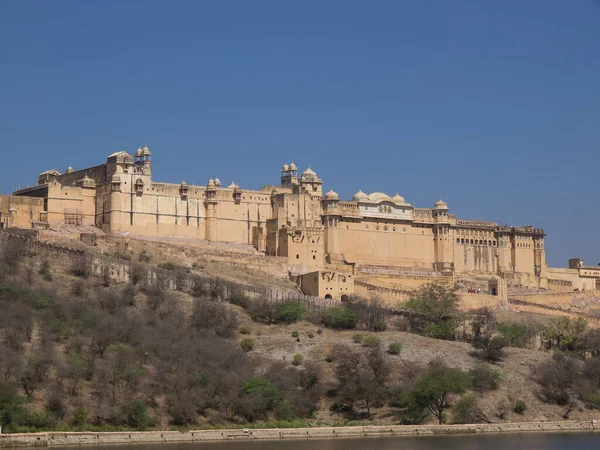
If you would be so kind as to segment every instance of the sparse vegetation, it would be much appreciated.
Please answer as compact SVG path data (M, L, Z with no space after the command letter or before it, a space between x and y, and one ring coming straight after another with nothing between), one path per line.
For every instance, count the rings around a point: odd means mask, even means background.
M389 344L388 349L388 353L390 353L392 355L398 355L401 353L402 349L402 344L397 342L393 342Z
M505 355L504 348L506 346L506 342L503 336L497 335L485 334L476 339L473 343L473 345L476 350L475 355L490 362L497 362L503 359Z
M138 261L143 263L147 263L151 261L151 256L147 253L146 249L142 249L138 255Z
M282 303L278 303L276 309L276 320L279 322L288 323L286 324L294 323L300 320L305 317L308 311L306 309L299 301L289 301Z
M254 348L255 344L253 339L249 338L245 338L240 341L240 347L246 352L252 351Z
M481 394L485 393L485 392L498 389L499 386L502 380L502 376L499 370L491 369L481 363L469 371L472 379L472 386L473 390Z
M548 339L551 346L556 346L559 350L577 354L581 354L586 351L585 344L585 337L587 330L587 321L582 318L571 318L567 316L560 317L551 319L548 326L545 331L545 334Z
M513 322L505 322L498 324L497 329L500 334L504 337L508 346L523 348L528 340L529 335L529 331L526 325Z
M379 347L381 340L377 336L369 335L363 339L363 343L365 347L376 348L374 347Z
M75 276L83 278L87 278L90 276L91 268L91 263L90 259L88 255L83 255L79 257L74 258L72 266L72 272Z
M451 307L444 313L445 299L432 302L441 312L430 315L410 309L402 318L408 330L447 339L464 338L463 323L470 323L474 331L465 339L478 341L477 360L472 359L464 343L438 342L418 336L394 334L399 325L377 299L350 298L341 306L324 311L304 307L303 301L269 301L244 291L235 283L197 274L182 278L184 263L174 269L151 270L139 246L119 247L123 254L133 255L134 261L122 265L130 268L128 284L115 276L116 270L99 272L93 253L60 263L43 254L38 260L24 251L14 274L4 269L0 274L0 417L5 432L74 429L115 430L160 428L285 426L320 425L324 414L328 424L453 422L458 423L487 421L486 413L500 420L513 420L517 411L510 384L516 381L537 396L528 395L522 421L537 417L543 401L548 420L573 415L578 419L600 405L600 334L578 323L556 322L544 331L545 344L560 353L553 359L529 350L507 350L501 365L488 365L489 341L499 335L511 345L526 345L532 327L519 328L506 321L494 330L495 319L490 311L480 310L463 319ZM515 361L532 356L532 377L525 378L515 367ZM79 261L85 261L86 272L73 270ZM170 259L155 251L151 261ZM424 361L437 356L443 358L426 367ZM0 253L0 265L6 266L5 256ZM46 277L46 262L53 283ZM464 371L445 366L472 368ZM174 283L181 292L169 290ZM443 317L439 324L430 317ZM393 330L378 334L388 326ZM331 414L317 408L330 408Z
M51 269L50 264L48 260L44 260L41 265L39 271L45 281L52 281L53 278Z
M525 402L521 400L517 400L519 401L516 401L513 408L513 412L517 413L515 414L523 415L527 408Z
M452 409L452 422L458 424L469 424L483 422L491 423L491 422L480 408L478 404L477 397L471 393L463 396L458 400Z
M356 327L356 316L354 312L349 307L345 306L341 306L337 307L328 308L323 314L323 323L326 327L336 329L352 329Z
M133 264L130 266L129 275L130 283L135 286L143 282L147 274L146 270L142 265L138 264Z

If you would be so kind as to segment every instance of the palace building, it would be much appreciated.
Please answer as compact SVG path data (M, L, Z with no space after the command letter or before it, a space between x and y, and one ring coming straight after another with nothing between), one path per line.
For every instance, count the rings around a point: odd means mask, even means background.
M16 191L0 205L0 226L44 226L94 226L108 234L147 237L162 237L245 243L270 256L287 257L290 273L300 276L317 272L322 279L333 278L332 273L352 274L358 266L363 273L418 273L447 276L463 273L490 274L515 283L547 288L549 271L546 264L543 229L530 226L507 226L496 223L458 219L443 200L439 200L430 208L415 207L399 194L391 196L381 192L365 193L359 190L349 201L342 201L333 189L323 195L323 181L310 167L300 174L294 163L282 165L279 185L267 185L258 190L245 189L233 182L225 187L218 178L210 179L205 186L152 181L152 155L148 147L142 147L132 155L124 151L111 154L104 164L79 170L68 168L63 174L54 168L40 174L36 186ZM561 275L555 286L565 286L569 277ZM600 271L592 274L589 289L593 288ZM23 204L22 196L29 199L20 212L14 205Z

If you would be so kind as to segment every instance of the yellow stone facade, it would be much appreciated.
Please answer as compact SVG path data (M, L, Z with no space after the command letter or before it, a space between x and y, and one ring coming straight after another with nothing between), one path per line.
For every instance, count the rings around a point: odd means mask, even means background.
M243 189L234 183L224 187L217 177L200 186L152 181L152 158L148 146L137 150L133 156L124 151L111 154L104 164L80 170L67 169L64 174L54 169L40 174L37 186L17 191L12 195L42 198L48 224L94 225L108 234L196 239L250 244L269 255L287 257L291 273L297 275L333 270L355 273L358 266L363 273L417 271L433 276L473 273L500 275L509 282L548 287L548 269L546 265L543 229L531 226L511 227L496 223L458 219L441 199L430 208L415 207L398 194L391 196L381 192L365 193L359 191L349 201L342 201L333 190L323 194L323 182L310 167L300 174L295 164L283 165L279 183L254 190Z

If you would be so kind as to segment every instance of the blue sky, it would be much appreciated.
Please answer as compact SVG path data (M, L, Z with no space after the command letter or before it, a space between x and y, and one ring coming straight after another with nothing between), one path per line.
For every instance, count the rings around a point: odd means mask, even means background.
M38 173L50 168L85 167L101 163L111 152L147 144L153 152L153 179L160 181L205 183L212 176L250 188L278 182L280 166L292 160L303 170L309 163L324 181L326 190L332 188L348 199L356 190L399 193L415 206L429 207L441 197L460 218L545 227L549 264L564 267L570 257L584 257L589 264L600 263L600 191L597 176L600 165L600 4L599 0L559 1L330 1L67 1L0 1L0 192L10 193L16 185L34 184Z

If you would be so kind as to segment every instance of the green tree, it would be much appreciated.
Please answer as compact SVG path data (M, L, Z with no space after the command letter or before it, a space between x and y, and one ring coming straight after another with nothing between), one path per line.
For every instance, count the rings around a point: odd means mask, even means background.
M442 424L444 420L444 411L450 407L449 401L449 397L454 394L461 394L471 387L471 379L468 373L457 369L441 366L433 366L428 369L416 382L414 386L408 393L405 402L412 417L416 417L420 416L423 418L431 414L437 419L439 424Z
M587 321L582 318L578 318L574 319L567 316L562 316L551 320L550 319L546 332L546 336L561 350L576 353L582 352L584 349L584 339L587 328Z
M0 381L0 422L4 427L4 432L11 431L16 426L20 425L26 418L26 412L21 406L24 401L24 399L17 394L17 390L15 385L6 381Z
M144 403L138 400L136 400L123 404L120 408L120 418L121 422L129 427L136 429L145 429L152 425L152 420L148 414L146 406Z
M276 320L280 322L288 323L293 323L299 321L307 315L308 311L299 301L288 301L281 303L277 304L276 309Z
M485 334L473 340L473 345L477 352L478 356L491 362L496 362L502 360L505 355L503 348L506 346L506 341L502 335L495 335Z
M498 332L502 334L506 341L508 346L523 348L529 336L529 331L527 326L523 324L512 322L503 322L497 325Z
M469 424L481 422L491 423L491 422L480 408L478 405L476 396L472 393L463 396L457 401L452 410L452 415L453 423L460 424Z
M454 330L458 324L458 310L457 305L459 298L457 292L457 287L444 283L427 283L412 294L407 302L400 306L416 314L411 319L411 325L415 327L418 332L435 338L444 339L451 339Z
M480 394L489 391L498 389L499 385L502 380L502 374L497 370L493 370L483 365L479 365L469 370L472 380L472 389Z
M322 320L324 325L330 328L339 329L351 329L355 328L356 324L356 316L353 310L348 307L344 306L336 307L329 308L324 312Z

